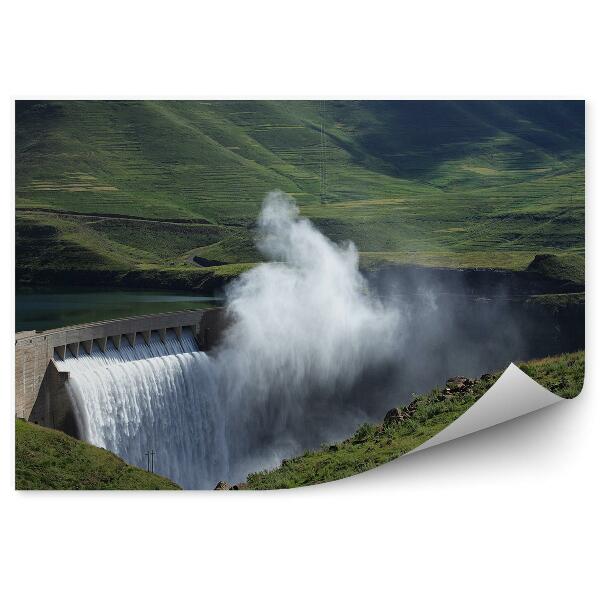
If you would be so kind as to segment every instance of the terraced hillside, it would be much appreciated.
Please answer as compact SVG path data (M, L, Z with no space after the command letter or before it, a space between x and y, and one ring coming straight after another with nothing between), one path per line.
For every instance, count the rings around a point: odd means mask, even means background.
M17 281L117 282L144 285L162 284L199 287L214 276L228 278L260 259L253 246L253 225L265 193L276 188L293 195L304 213L332 238L355 240L365 264L387 261L437 265L524 268L536 254L583 254L584 182L584 107L582 102L363 102L351 101L195 102L69 102L16 102L16 175Z

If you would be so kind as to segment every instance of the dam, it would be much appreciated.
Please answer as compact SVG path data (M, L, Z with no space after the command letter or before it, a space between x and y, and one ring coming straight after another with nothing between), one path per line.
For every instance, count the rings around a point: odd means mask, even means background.
M189 310L109 320L44 331L26 331L17 333L15 341L15 416L51 428L58 429L79 438L89 437L81 429L81 419L77 419L77 408L73 403L73 394L69 393L68 384L72 369L83 370L86 366L101 370L108 361L123 362L210 350L219 339L224 325L224 310L218 308L214 309Z

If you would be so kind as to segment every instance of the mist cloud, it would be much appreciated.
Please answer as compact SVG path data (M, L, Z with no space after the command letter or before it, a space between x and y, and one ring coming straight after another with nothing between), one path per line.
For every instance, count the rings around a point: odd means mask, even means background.
M277 462L280 458L354 427L368 412L368 407L362 407L348 399L348 392L365 373L392 359L397 348L400 318L398 311L387 306L370 294L365 280L358 270L358 252L351 242L338 245L329 240L306 219L300 217L292 199L281 192L271 192L265 199L258 223L258 247L269 261L243 274L227 290L226 308L232 323L215 357L221 380L221 397L228 407L227 437L232 459L245 462L249 454L259 452L267 463Z

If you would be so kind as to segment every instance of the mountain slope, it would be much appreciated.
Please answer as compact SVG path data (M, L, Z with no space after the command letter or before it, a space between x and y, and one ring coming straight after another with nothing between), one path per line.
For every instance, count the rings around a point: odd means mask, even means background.
M44 248L47 262L63 263L64 248L80 248L87 267L123 272L173 268L192 272L192 255L229 263L250 263L260 259L253 247L253 225L266 192L278 188L293 195L304 213L336 240L354 239L367 262L385 260L454 266L495 266L524 267L537 254L548 252L582 253L584 194L584 106L582 102L440 102L276 101L16 102L16 186L17 232L33 232ZM16 263L20 274L44 269L19 246Z

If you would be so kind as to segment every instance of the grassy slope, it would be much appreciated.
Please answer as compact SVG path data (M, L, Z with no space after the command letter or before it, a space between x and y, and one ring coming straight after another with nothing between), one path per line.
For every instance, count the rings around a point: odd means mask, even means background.
M537 255L526 270L540 274L548 278L560 281L569 281L581 284L585 282L584 263L583 257L573 256L563 256L559 257L549 254Z
M416 409L413 415L403 422L378 425L364 424L350 439L331 445L327 445L317 451L308 451L304 455L284 462L279 468L272 471L252 474L248 477L248 488L253 489L286 488L325 482L343 478L371 469L398 457L416 447L443 429L468 409L499 377L498 373L489 378L477 380L469 390L452 394L449 399L439 400L440 390L435 388L428 394L417 396L413 399ZM548 389L565 398L575 397L583 387L584 369L584 352L578 352L534 361L519 365L526 373Z
M194 285L211 273L234 274L260 259L253 246L253 225L265 193L277 187L293 195L306 215L335 240L352 239L357 243L365 264L389 261L451 266L526 267L537 253L582 256L584 205L584 129L582 103L491 102L249 102L17 102L16 145L17 265L21 280L39 271L144 272L150 281L173 277ZM189 262L194 254L237 266L200 269ZM327 192L323 203L319 197L322 153L326 156ZM321 149L320 120L325 123L325 149Z
M17 419L16 424L16 488L21 490L30 489L42 490L55 489L83 489L88 490L107 489L134 490L181 489L177 485L165 478L130 465L125 462L112 453L80 441L61 432L39 426Z

